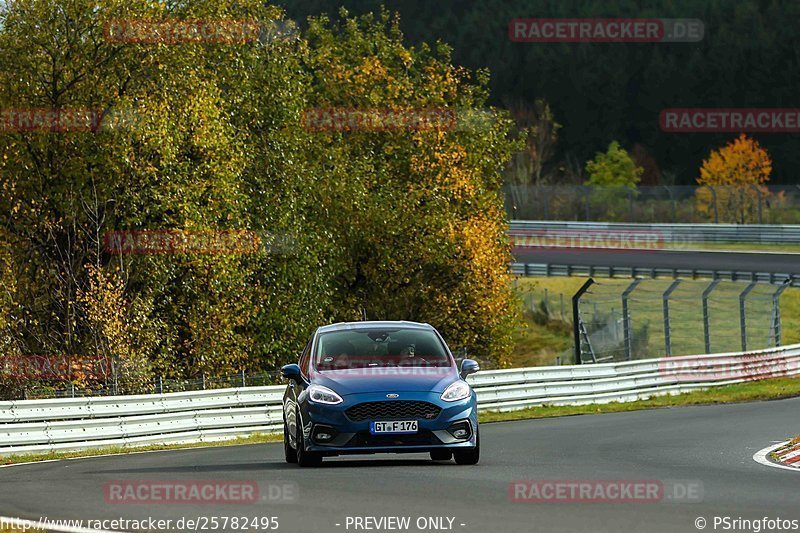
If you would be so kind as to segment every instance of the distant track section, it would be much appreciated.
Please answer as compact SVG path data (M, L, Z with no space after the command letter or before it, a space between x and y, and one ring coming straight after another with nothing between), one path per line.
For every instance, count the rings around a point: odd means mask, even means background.
M515 248L514 253L515 262L532 263L567 264L589 266L688 269L700 269L704 270L762 272L800 275L800 254L792 254L733 252L681 251L665 250L627 250L605 249L542 248Z

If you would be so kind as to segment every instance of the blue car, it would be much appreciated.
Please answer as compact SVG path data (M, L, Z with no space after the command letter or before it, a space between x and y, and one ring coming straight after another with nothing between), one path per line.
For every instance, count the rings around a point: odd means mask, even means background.
M453 356L440 334L430 325L411 322L358 322L329 325L317 329L300 356L299 364L284 365L281 375L290 380L283 399L285 461L303 466L319 466L324 457L353 454L428 452L432 460L445 461L454 458L457 464L473 465L479 462L480 448L476 395L464 378L479 370L478 363L468 359L463 360L459 369Z

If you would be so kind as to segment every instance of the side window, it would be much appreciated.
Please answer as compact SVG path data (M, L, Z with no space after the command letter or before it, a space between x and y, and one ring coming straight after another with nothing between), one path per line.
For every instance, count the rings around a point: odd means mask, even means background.
M312 345L313 336L308 342L300 357L299 364L301 369L301 373L307 380L308 376L308 370L310 361L311 343Z

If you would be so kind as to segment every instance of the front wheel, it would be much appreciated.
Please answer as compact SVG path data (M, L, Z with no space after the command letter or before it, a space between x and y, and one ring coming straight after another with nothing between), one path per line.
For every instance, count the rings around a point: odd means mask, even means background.
M454 453L455 462L460 465L474 465L478 463L480 458L480 438L478 430L476 428L476 444L474 448L465 450L455 450Z
M313 467L321 465L322 461L322 455L318 453L306 451L302 427L299 416L298 414L296 426L296 449L297 463L302 467Z
M288 463L297 463L297 453L295 449L291 447L289 440L289 430L285 420L284 421L283 429L284 433L283 439L284 441L284 445L285 461Z

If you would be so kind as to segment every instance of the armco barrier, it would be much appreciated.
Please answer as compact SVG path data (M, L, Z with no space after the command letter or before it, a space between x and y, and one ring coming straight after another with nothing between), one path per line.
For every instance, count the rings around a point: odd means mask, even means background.
M27 400L0 402L0 455L46 452L118 446L131 446L215 441L258 433L279 432L282 428L281 402L284 386L271 386L139 396L94 397L51 400ZM676 394L709 387L780 376L796 376L800 374L800 345L753 352L664 358L615 363L484 371L468 378L477 393L480 410L507 411L540 405L575 405L644 399L655 395Z
M748 225L726 224L685 224L671 223L651 224L622 223L541 221L511 220L508 233L520 235L531 233L539 235L557 234L566 232L577 235L589 232L605 232L637 234L651 234L659 236L659 242L665 245L680 246L696 243L713 243L800 244L800 225Z
M510 269L513 274L521 276L548 277L580 276L602 278L619 278L682 279L701 279L769 283L775 285L781 285L786 283L794 287L800 287L800 276L795 274L741 271L697 269L634 267L617 267L562 264L532 263L513 263Z

